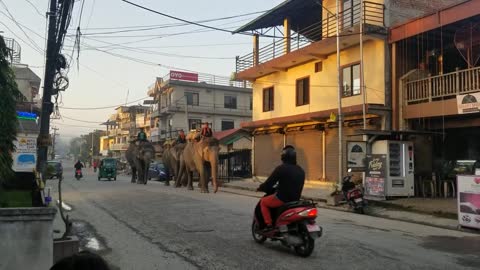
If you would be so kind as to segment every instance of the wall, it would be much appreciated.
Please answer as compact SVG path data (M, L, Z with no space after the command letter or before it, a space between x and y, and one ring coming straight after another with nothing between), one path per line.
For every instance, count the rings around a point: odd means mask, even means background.
M327 59L323 61L323 70L315 74L315 62L311 62L292 68L285 72L280 71L260 78L253 83L253 98L254 100L253 121L260 120L326 110L338 108L338 98L337 91L338 87L337 78L337 73L336 54L331 54ZM365 84L367 91L367 103L384 104L384 88L385 84L384 71L384 42L379 40L364 42L364 56ZM296 106L296 97L295 84L297 79L310 76L310 105ZM359 45L348 49L341 52L341 65L343 66L358 62L360 61L359 50ZM263 112L262 101L263 89L274 85L274 110L269 112ZM342 98L342 106L345 107L362 104L362 95L350 97Z
M53 222L57 209L53 207L41 207L37 208L0 208L0 243L0 252L1 256L0 263L0 269L49 269L53 263Z

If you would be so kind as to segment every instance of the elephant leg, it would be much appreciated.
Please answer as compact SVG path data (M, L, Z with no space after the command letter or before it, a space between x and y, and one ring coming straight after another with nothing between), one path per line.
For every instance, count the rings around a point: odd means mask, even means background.
M187 186L189 187L186 187L190 190L194 190L193 185L193 173L192 171L188 171L187 174L187 183L188 181Z
M181 180L184 176L185 173L187 173L185 169L185 165L181 160L180 162L179 168L178 170L178 174L175 181L175 187L181 187Z
M131 179L131 183L136 183L136 174L137 172L135 166L131 166L131 175L132 173Z
M208 187L206 184L206 176L204 165L202 160L199 160L195 159L195 164L200 177L199 182L200 183L201 193L208 193Z
M141 184L143 183L142 181L143 169L141 161L137 159L135 159L135 163L137 179L137 184Z

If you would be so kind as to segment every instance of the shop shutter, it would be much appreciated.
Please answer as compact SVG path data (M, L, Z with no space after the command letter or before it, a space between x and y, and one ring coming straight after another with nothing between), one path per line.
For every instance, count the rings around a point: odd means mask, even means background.
M264 177L268 177L272 172L275 167L281 164L280 157L281 151L283 147L283 134L275 133L270 134L262 135L255 135L255 148L254 152L255 154L254 163L255 168L254 172L256 176Z
M305 171L307 180L320 180L322 177L323 164L322 155L322 132L318 131L300 131L296 132L291 132L287 133L287 144L291 144L296 148L297 154L297 162Z

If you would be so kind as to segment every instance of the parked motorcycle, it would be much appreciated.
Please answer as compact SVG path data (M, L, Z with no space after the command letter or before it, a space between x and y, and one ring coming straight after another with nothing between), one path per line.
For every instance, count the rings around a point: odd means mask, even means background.
M284 245L295 250L296 254L302 257L307 257L311 255L314 249L315 239L321 237L323 229L315 221L317 214L316 204L312 201L301 200L288 203L278 208L272 209L271 211L274 229L267 231L262 230L266 227L261 211L260 202L256 205L252 226L252 235L255 241L260 244L269 239L273 241L279 241ZM267 196L275 193L275 189L265 191Z
M351 175L352 169L350 168L349 167L347 175L342 179L342 191L344 195L345 200L355 212L359 213L364 214L364 209L366 206L366 201L364 198L362 190L355 185L352 181L352 173Z
M81 169L76 169L75 172L75 176L76 180L80 180L83 176Z

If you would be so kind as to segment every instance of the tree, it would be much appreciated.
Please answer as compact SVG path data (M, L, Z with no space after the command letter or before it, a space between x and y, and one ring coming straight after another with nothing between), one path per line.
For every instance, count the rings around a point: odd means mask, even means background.
M23 97L17 86L14 73L7 59L10 52L9 51L2 36L0 36L0 115L0 177L0 185L9 179L11 179L14 175L12 168L13 159L11 153L15 150L14 141L16 140L17 128L17 123L16 106L17 100L22 100Z

